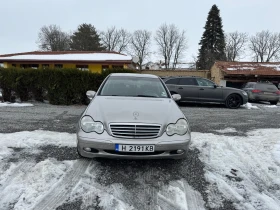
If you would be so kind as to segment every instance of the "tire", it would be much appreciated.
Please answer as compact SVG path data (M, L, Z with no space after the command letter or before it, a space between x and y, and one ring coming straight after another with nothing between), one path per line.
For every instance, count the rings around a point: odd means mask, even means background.
M277 105L278 101L270 101L270 104L273 105Z
M232 109L236 109L240 107L242 103L242 99L240 95L236 94L232 94L228 96L225 102L226 107Z

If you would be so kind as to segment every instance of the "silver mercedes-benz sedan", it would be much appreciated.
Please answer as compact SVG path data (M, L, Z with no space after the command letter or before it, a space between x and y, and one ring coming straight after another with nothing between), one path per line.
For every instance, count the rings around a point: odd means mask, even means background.
M165 158L178 159L183 158L187 155L188 149L191 139L191 134L189 124L187 119L175 102L181 98L179 94L171 95L164 83L159 77L153 75L139 74L115 73L108 76L103 82L97 92L91 91L87 91L87 96L91 101L79 120L77 132L77 149L80 156L91 158L97 157L112 158L141 159L158 159Z

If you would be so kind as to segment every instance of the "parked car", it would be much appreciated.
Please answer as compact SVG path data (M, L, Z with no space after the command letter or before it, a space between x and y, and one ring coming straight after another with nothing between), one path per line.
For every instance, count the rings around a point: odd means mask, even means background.
M172 96L169 92L163 81L158 77L153 75L116 73L108 76L103 82L97 92L91 91L87 91L87 96L91 101L79 120L77 134L77 149L80 156L91 158L95 157L141 159L155 159L164 158L179 159L185 157L191 140L191 134L189 124L187 119L177 105L175 101L180 99L180 95L176 94Z
M225 104L229 108L233 109L238 108L243 104L246 104L248 101L248 97L246 92L242 90L233 88L219 86L210 80L199 77L186 76L182 77L171 77L164 80L171 94L181 94L181 99L180 101L184 102L207 103L218 103Z
M272 105L276 105L278 103L280 96L280 91L273 83L267 82L249 82L244 86L243 90L247 92L249 99L249 101L257 101L255 102L262 101L267 101L271 103Z

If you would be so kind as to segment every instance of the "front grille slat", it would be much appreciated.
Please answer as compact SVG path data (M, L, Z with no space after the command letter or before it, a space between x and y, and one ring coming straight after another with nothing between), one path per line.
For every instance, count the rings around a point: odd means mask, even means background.
M160 125L148 124L110 124L110 126L111 132L114 137L125 138L154 138L158 136L161 127Z

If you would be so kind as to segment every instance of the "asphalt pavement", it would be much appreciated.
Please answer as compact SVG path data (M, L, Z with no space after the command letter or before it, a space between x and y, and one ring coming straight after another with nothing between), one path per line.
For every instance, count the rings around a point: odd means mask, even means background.
M137 160L115 160L97 159L99 169L95 181L105 186L118 183L130 190L129 198L132 205L139 209L143 209L143 202L138 199L139 194L146 193L145 198L147 202L145 209L153 209L157 202L154 196L162 186L177 180L185 180L190 186L201 194L205 203L206 209L211 209L208 204L207 191L207 182L204 175L204 165L199 158L199 152L196 148L189 151L187 158L184 160L149 160L145 161ZM209 105L187 104L180 105L183 112L186 115L190 122L192 132L211 133L225 135L245 135L248 131L261 128L280 128L280 105L274 108L265 103L259 104L253 104L259 109L248 109L244 108L236 109L228 109L221 105ZM33 107L0 107L0 133L12 133L22 131L26 131L43 130L61 132L75 133L78 120L80 116L86 107L82 105L68 106L56 106L45 103L39 103L35 102ZM75 148L48 146L40 148L42 152L38 154L32 154L20 149L14 151L17 153L8 161L15 162L21 159L26 159L31 158L39 162L51 157L60 160L73 160L78 159ZM56 209L77 209L81 208L82 198L61 205ZM222 130L228 128L235 128L239 133L230 134L232 133L223 134L219 133L218 130ZM224 199L224 205L219 209L235 209L231 202ZM139 176L145 172L145 174L139 182ZM90 162L93 160L85 160ZM97 205L94 209L98 209Z

